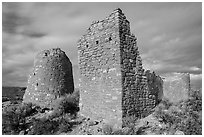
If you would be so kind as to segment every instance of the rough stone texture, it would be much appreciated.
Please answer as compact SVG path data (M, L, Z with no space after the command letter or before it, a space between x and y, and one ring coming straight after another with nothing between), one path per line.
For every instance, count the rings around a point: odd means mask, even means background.
M186 73L171 73L173 74L168 74L165 76L164 77L164 90L163 88L164 96L165 98L170 99L168 100L174 103L176 103L182 100L188 99L189 95L190 87L190 74Z
M122 128L122 119L127 116L135 116L140 118L147 116L161 98L162 94L162 79L154 74L147 71L145 72L142 66L142 62L136 42L137 40L135 36L130 33L130 26L128 21L120 9L115 9L106 19L92 23L86 34L82 36L78 43L79 66L80 70L80 78L79 80L81 114L99 120L103 120L110 124L114 125L115 128Z
M163 97L163 81L161 77L156 75L153 71L153 73L149 73L151 72L148 70L145 72L147 79L147 83L151 94L155 95L155 100L157 105L162 99Z
M60 48L56 48L56 49L45 50L37 54L35 58L34 65L34 67L31 74L29 75L27 88L23 98L23 102L31 102L38 105L42 107L45 107L52 108L52 101L56 99L65 94L69 94L73 93L74 89L74 85L72 71L72 65L69 59L66 55L64 51L63 52Z

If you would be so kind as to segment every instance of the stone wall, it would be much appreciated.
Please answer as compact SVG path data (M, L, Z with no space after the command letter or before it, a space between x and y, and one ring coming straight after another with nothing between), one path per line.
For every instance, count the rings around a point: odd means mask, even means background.
M26 103L30 102L34 104L36 104L42 107L45 107L52 108L52 102L56 99L65 94L70 94L74 91L74 87L72 71L72 65L69 59L66 55L65 52L58 48L55 49L45 50L38 53L35 58L34 62L34 66L32 71L30 75L29 75L27 88L24 95L23 100L23 102L27 102Z
M153 95L155 95L155 100L157 105L161 100L162 100L164 95L163 94L163 81L161 77L157 75L153 72L154 73L150 73L150 72L148 69L145 73L145 74L147 78L147 82L149 89L150 93Z
M188 99L189 95L190 87L190 74L186 73L173 73L169 74L166 74L164 77L164 97L168 99L170 102L175 103L179 102L179 101Z
M117 126L122 124L121 119L122 119L121 106L121 89L122 91L121 82L121 77L120 54L120 50L119 27L117 15L117 11L116 13L112 13L109 17L104 20L93 23L88 30L86 34L82 37L78 43L79 54L79 58L80 78L79 82L81 105L82 103L80 112L85 115L98 120L102 120L108 116L107 121L117 122Z
M136 37L130 33L130 23L119 8L111 13L108 17L103 20L95 22L88 29L85 35L79 40L78 45L79 64L80 72L80 80L79 86L81 99L80 103L81 107L81 113L92 118L100 120L104 120L112 124L117 127L122 127L122 118L127 116L144 117L156 105L157 101L156 97L158 97L156 89L159 89L162 93L162 81L159 76L154 75L150 73L145 73L145 72L142 66L142 61L138 50ZM156 81L152 83L152 79ZM160 87L156 87L155 83Z

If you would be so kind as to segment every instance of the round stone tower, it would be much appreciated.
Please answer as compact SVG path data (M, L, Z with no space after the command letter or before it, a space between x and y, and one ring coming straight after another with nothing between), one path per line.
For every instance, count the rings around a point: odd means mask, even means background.
M38 53L35 58L34 63L34 67L30 75L29 75L27 88L24 95L23 100L23 102L27 103L30 102L34 104L38 105L42 107L52 108L52 101L66 94L72 94L74 90L74 86L72 70L72 65L69 59L66 55L64 51L63 51L59 48L54 48L56 49L45 50Z

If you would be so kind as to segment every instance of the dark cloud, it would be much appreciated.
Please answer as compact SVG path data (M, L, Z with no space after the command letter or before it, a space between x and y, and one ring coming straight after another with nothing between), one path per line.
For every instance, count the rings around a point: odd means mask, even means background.
M8 33L19 33L17 32L18 27L25 25L28 23L29 23L29 19L25 17L23 17L20 13L19 15L18 11L21 7L22 6L18 3L5 3L5 1L2 5L2 27L3 31L7 32Z
M175 55L173 56L169 59L165 59L162 61L164 61L171 64L185 65L190 67L191 66L196 66L201 68L202 60L202 46L201 42L200 44L198 43L194 43L197 45L192 45L187 48L182 48L178 47L173 54Z
M40 38L45 36L46 34L45 33L35 32L23 32L25 33L21 33L24 35L35 38Z
M18 23L19 18L16 13L4 13L2 18L3 18L2 22L3 30L4 31L11 33L15 33L16 32L16 28L19 24Z
M135 34L138 40L138 45L145 69L150 69L162 74L173 72L190 72L197 81L201 80L202 68L202 3L151 3L115 3L111 2L107 3L92 3L87 3L3 3L2 22L3 27L2 44L3 85L12 85L21 86L27 82L26 78L33 65L33 59L36 53L40 50L58 47L62 48L66 53L70 59L73 65L74 78L76 87L78 82L78 74L77 41L86 31L92 21L103 19L109 15L112 11L118 7L122 9L127 18L130 22L132 34Z

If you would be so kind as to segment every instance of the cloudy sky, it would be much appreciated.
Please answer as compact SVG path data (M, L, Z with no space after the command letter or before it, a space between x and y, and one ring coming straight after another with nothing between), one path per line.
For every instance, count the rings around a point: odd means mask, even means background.
M138 45L145 69L154 70L157 74L164 75L167 73L176 72L189 72L191 75L192 84L201 89L202 69L202 3L3 3L2 9L2 35L2 86L26 86L28 75L31 71L34 57L38 51L58 47L65 51L67 55L70 59L73 65L75 85L77 87L78 79L78 75L77 40L84 34L86 30L94 20L101 20L108 16L115 8L121 8L129 21L132 33L135 34L138 40Z

